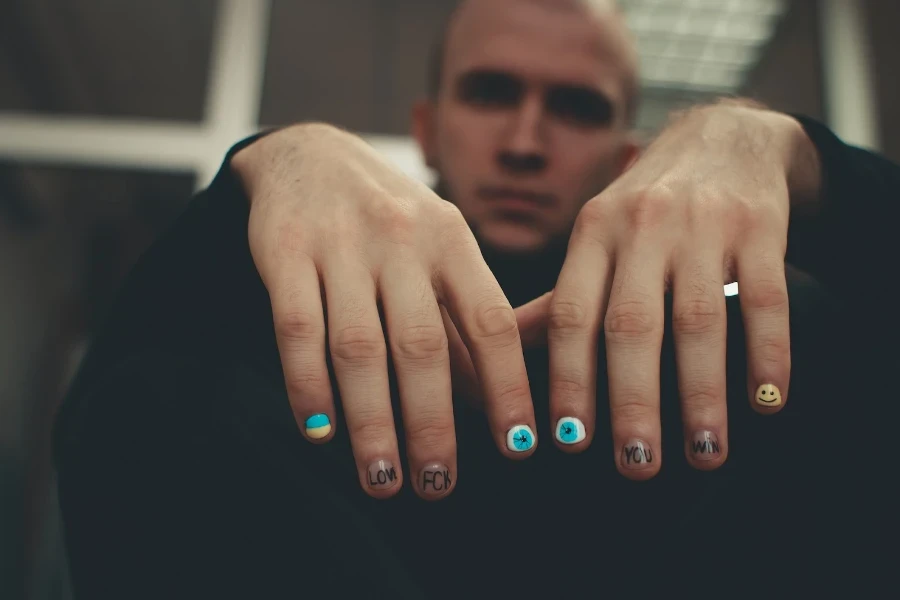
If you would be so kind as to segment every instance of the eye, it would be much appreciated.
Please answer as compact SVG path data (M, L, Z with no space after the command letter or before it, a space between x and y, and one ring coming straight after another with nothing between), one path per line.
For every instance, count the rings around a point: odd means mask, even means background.
M609 125L612 121L613 109L611 102L603 95L593 90L581 87L561 86L551 89L548 93L546 99L546 105L548 112L565 121L577 126L590 127L601 127Z
M575 444L585 439L585 431L583 423L579 419L573 418L563 418L558 421L556 432L556 437L561 443L568 444Z
M458 96L461 101L476 106L498 108L514 106L519 102L523 92L522 83L515 78L507 74L494 72L477 71L464 75L458 85Z

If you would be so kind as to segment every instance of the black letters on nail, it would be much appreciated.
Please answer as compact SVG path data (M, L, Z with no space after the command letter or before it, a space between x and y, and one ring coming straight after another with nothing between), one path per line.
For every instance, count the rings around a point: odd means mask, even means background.
M374 481L371 471L368 472L368 481L370 486L383 485L389 482L393 482L396 478L396 472L394 466L387 470L381 469L377 472Z
M707 439L702 441L692 441L692 449L695 454L711 454L720 452L720 447L718 442Z
M631 446L625 446L624 449L625 460L626 464L635 463L633 464L652 463L652 452L649 448L637 445L633 445Z
M448 489L452 483L451 480L449 470L442 470L436 471L428 470L424 470L422 488L427 491L430 485L432 490L441 491Z

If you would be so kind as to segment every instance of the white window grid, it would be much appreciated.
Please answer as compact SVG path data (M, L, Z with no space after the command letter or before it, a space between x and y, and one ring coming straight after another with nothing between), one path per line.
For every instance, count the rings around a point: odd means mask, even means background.
M194 172L197 188L203 188L212 180L227 149L237 141L259 130L258 119L265 67L271 0L219 0L211 56L210 73L202 123L195 124L149 119L40 115L16 112L0 112L0 157L23 161L88 166ZM369 142L411 176L430 182L432 174L423 164L416 148L406 136L363 135Z

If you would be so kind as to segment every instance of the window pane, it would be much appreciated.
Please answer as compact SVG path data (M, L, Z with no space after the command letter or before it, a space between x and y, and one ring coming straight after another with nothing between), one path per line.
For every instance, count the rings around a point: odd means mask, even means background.
M273 0L268 53L259 122L265 125L276 125L307 120L321 120L361 132L403 134L409 132L409 110L414 99L424 93L429 56L445 20L457 2L452 0L333 0L318 2L298 2L294 0Z
M153 118L188 121L202 120L217 0L156 0L145 2L114 0L15 0L6 4L0 24L0 110L24 111L57 114Z

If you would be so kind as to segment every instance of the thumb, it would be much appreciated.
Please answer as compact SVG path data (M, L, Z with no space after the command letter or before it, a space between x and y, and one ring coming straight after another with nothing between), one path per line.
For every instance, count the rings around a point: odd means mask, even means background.
M477 402L481 401L480 384L470 354L445 308L441 306L441 311L447 335L454 391ZM549 305L552 295L551 291L515 309L514 308L523 349L540 347L546 344Z
M552 297L553 290L514 309L523 349L545 346L547 342L547 333L549 317L549 308Z

